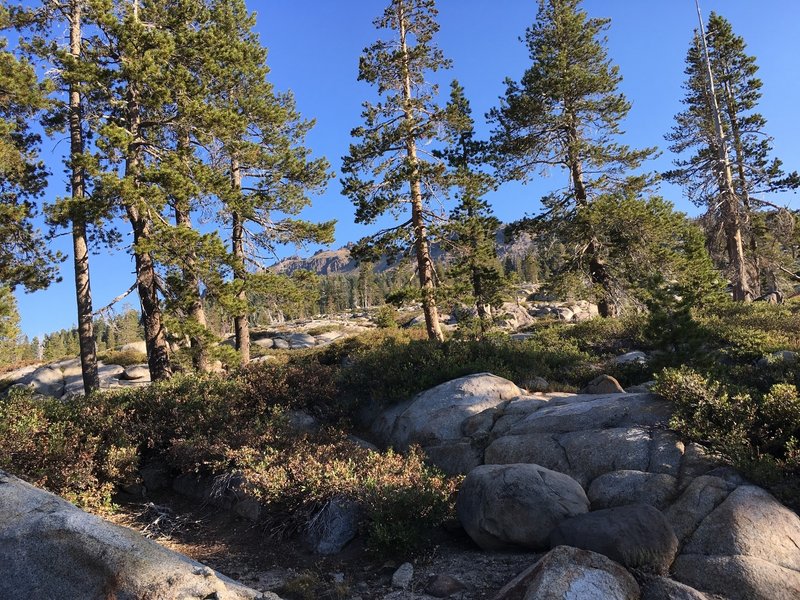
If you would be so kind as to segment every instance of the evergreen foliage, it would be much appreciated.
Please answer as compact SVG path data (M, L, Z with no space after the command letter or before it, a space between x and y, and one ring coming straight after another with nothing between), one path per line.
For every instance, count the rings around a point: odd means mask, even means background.
M735 34L730 23L722 16L712 13L709 18L706 35L712 72L716 86L717 102L727 142L737 209L747 240L748 284L755 295L777 289L777 280L783 278L774 256L759 244L770 233L765 230L766 219L756 213L765 208L783 213L784 222L792 218L768 199L765 195L797 187L800 183L797 172L786 175L780 160L772 156L772 139L766 132L766 119L757 110L763 84L757 76L758 70L755 57L747 54L745 40ZM714 105L710 95L705 58L698 33L686 54L685 110L675 116L676 124L666 138L670 143L670 150L679 156L673 161L676 168L666 173L665 178L683 186L689 199L708 210L705 222L711 246L720 265L727 266L730 262L723 236L727 217L719 200L720 190L717 141L713 116Z
M608 59L603 32L608 28L608 19L591 18L580 8L581 0L540 0L536 23L527 29L525 38L532 64L519 81L507 80L507 89L499 107L490 112L490 119L495 125L493 139L495 162L501 178L527 180L534 175L555 168L568 175L568 185L543 199L544 213L519 225L538 225L550 231L575 225L569 236L579 243L568 247L576 249L564 266L585 276L590 282L606 316L612 314L617 295L617 286L604 259L598 235L592 228L593 218L580 214L605 195L618 199L632 198L643 193L649 181L648 175L632 174L653 153L653 149L633 150L615 140L622 134L621 125L631 106L618 89L621 79L618 68Z
M401 222L360 241L355 254L373 260L383 254L410 254L412 245L416 260L428 335L433 339L443 339L434 295L435 273L430 251L430 224L437 217L430 204L444 186L444 163L424 150L428 144L439 139L446 117L443 109L434 102L439 89L428 81L428 75L451 65L433 41L439 27L436 21L437 12L434 0L391 0L381 17L373 21L377 29L391 31L391 38L375 42L364 50L359 63L359 80L375 86L382 99L378 102L365 102L362 114L365 124L352 130L351 134L357 141L351 144L349 155L343 158L343 192L356 205L356 223L374 223L387 212L400 217Z
M53 262L61 257L48 250L32 221L36 211L36 200L45 190L47 173L38 155L39 136L31 130L30 123L46 105L46 87L39 82L31 64L14 56L7 48L6 38L0 38L0 285L13 288L20 285L31 291L45 288L58 274ZM7 29L10 25L8 8L0 5L0 29Z
M313 223L298 216L310 203L309 195L321 192L329 181L328 162L323 158L311 158L309 149L304 146L305 138L314 123L299 116L292 93L277 93L267 78L266 50L254 32L255 16L249 13L243 0L214 0L211 4L212 25L205 35L209 79L206 110L209 135L221 149L221 159L215 166L229 177L225 190L220 192L222 221L229 231L234 279L232 292L225 300L236 319L235 329L237 346L245 364L249 359L248 290L259 285L251 276L252 270L264 267L264 261L275 257L277 247L285 244L332 243L335 222Z
M488 326L491 316L491 309L502 304L502 293L508 285L497 257L496 235L502 223L493 215L492 210L484 195L495 187L494 178L479 169L487 152L487 144L475 139L474 121L472 117L470 105L460 84L455 80L451 85L450 100L446 108L447 131L452 139L450 146L441 155L446 159L449 169L449 184L456 189L456 197L459 202L452 212L448 223L444 228L443 242L454 256L451 275L463 291L459 296L471 301L475 308L483 330Z

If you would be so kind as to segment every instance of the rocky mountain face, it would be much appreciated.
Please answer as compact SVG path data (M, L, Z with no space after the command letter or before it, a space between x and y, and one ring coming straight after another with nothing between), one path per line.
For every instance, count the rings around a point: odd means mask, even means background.
M270 267L273 272L290 275L297 270L308 270L320 275L335 275L339 274L346 275L359 269L357 263L351 258L349 245L338 249L326 250L320 250L310 257L304 258L297 256L284 259Z
M320 275L345 275L358 271L358 265L351 255L352 243L337 249L327 249L318 251L310 257L306 258L295 256L281 260L269 268L275 272L289 275L297 270L307 270ZM506 241L503 227L496 232L496 241L498 257L502 262L509 258L515 261L520 261L534 250L534 238L528 234L523 234L512 241ZM433 244L431 249L434 260L438 262L448 262L449 258L448 254L442 250L440 244ZM376 272L383 272L392 268L395 263L391 264L383 259L375 268Z

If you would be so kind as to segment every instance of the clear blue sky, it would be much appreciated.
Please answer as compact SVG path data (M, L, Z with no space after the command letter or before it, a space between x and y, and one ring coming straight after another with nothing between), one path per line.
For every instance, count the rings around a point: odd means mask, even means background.
M372 93L368 85L356 81L360 51L378 37L371 23L387 4L382 0L247 0L250 8L258 13L258 28L263 44L268 47L272 81L277 89L294 91L301 114L318 122L307 141L316 154L326 156L337 174L349 143L349 131L360 122L360 103ZM609 52L624 77L622 89L634 106L625 125L625 142L633 146L658 146L665 152L649 166L653 170L669 169L671 157L663 140L681 106L684 59L697 20L693 0L585 0L584 7L593 16L610 17ZM529 63L526 48L519 40L536 16L535 0L438 0L441 29L438 41L454 68L440 78L446 94L448 82L455 77L464 85L482 132L487 129L479 122L504 91L503 78L518 79ZM759 109L768 119L768 131L775 139L775 152L789 170L800 169L800 145L797 108L800 91L800 0L701 0L705 16L714 9L732 22L735 32L747 40L749 52L758 58L764 95ZM74 325L76 320L70 261L62 267L64 281L41 293L18 295L23 331L31 336ZM538 209L538 197L563 184L560 172L526 185L508 184L489 197L499 218L508 222ZM104 305L133 282L133 260L122 251L92 257L92 288L96 307ZM332 181L327 194L316 199L304 216L311 219L338 219L337 246L360 238L372 229L354 225L352 204L340 194L339 181ZM48 199L64 193L63 169L59 161L67 145L60 140L46 140L43 149L53 173ZM680 189L664 185L660 192L686 212L697 213L683 198ZM774 199L797 208L795 196ZM132 295L127 301L138 308L138 299Z

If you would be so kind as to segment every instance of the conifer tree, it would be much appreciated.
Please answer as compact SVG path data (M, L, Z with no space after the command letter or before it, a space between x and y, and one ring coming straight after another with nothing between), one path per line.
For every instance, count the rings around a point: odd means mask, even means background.
M53 260L59 258L47 250L38 231L34 229L32 221L36 211L35 201L45 190L47 172L38 157L39 136L30 130L29 124L46 105L45 90L40 84L32 67L28 62L19 59L6 49L6 38L0 38L0 285L13 288L21 284L29 291L45 288L57 275ZM9 14L5 6L0 6L0 30L9 27Z
M665 178L684 186L688 197L698 205L709 207L709 236L713 248L717 230L722 233L727 254L726 261L736 287L739 278L743 280L736 298L744 301L760 294L761 284L774 277L775 266L759 248L757 225L761 220L754 212L765 207L777 208L763 195L798 186L798 173L784 174L780 160L772 157L772 139L766 132L766 119L756 111L763 85L757 77L758 68L754 57L747 54L745 41L734 33L731 24L721 16L711 13L706 33L709 62L707 66L702 41L697 33L686 55L685 110L676 115L676 125L667 136L672 151L679 155L674 162L676 168L665 174ZM722 150L715 126L715 114L719 116L726 147ZM725 177L730 172L731 200L723 201L727 193ZM709 64L717 98L712 97L708 71ZM725 155L726 164L720 165L720 155ZM737 239L747 237L748 244L740 243Z
M303 143L313 123L298 115L292 93L277 93L267 78L266 52L254 30L254 16L248 12L244 0L213 0L211 4L212 24L206 36L209 62L206 66L211 74L206 112L210 131L222 148L218 167L228 173L227 190L219 194L223 204L221 214L229 231L234 279L233 290L234 300L227 302L235 316L234 327L237 348L245 364L250 358L248 291L254 269L263 268L263 261L273 259L280 244L332 243L335 222L313 223L298 217L299 213L311 203L308 195L321 192L329 181L328 162L324 159L313 159Z
M474 122L469 102L465 96L463 87L456 81L452 81L450 99L446 107L447 129L452 141L449 147L442 153L449 167L449 183L457 189L456 196L459 202L451 214L449 222L445 227L445 238L455 257L452 272L456 279L467 283L482 326L486 327L491 319L491 309L502 303L501 293L507 285L496 251L496 235L501 223L493 214L490 206L483 196L495 187L494 178L479 169L487 151L487 144L475 139Z
M20 319L17 307L16 299L10 288L6 286L0 286L0 364L12 364L20 358L21 350L19 343L21 332L19 325Z
M402 244L410 242L414 248L427 332L430 339L443 340L435 296L435 270L430 250L429 229L434 213L429 206L443 186L444 164L426 151L425 147L440 136L440 129L445 119L443 110L435 104L437 88L426 80L430 74L450 65L433 41L439 29L436 19L437 13L434 0L391 0L383 15L374 21L376 28L390 30L393 38L378 41L365 49L360 61L358 80L375 85L383 100L377 103L365 102L362 114L364 125L355 128L350 135L359 140L351 144L349 155L343 159L343 191L356 205L356 223L373 223L384 213L406 211L403 223L361 241L359 248L363 251L373 248L372 256L383 252L396 253Z
M568 179L567 187L543 199L546 211L532 222L548 229L566 228L599 197L609 193L620 197L634 197L642 193L647 183L647 176L631 174L653 153L653 149L633 150L615 140L622 134L621 125L631 106L618 89L622 77L607 56L604 33L610 20L591 18L580 8L581 0L540 0L536 23L527 29L525 38L532 64L519 81L507 80L507 89L499 107L492 110L488 116L495 125L492 140L500 178L527 180L534 175L555 169L565 172ZM576 253L567 263L572 268L586 273L599 300L601 314L608 317L615 312L615 285L598 238L591 229L583 228L583 237L576 246Z
M156 221L161 223L167 199L150 169L159 156L158 150L164 126L163 105L170 100L170 73L173 42L170 33L148 19L157 16L158 3L140 5L140 0L128 0L107 8L97 24L102 27L112 46L116 65L109 103L112 110L106 123L99 129L97 142L106 168L100 176L94 194L116 204L122 211L132 230L132 251L151 379L155 381L169 378L172 372L161 300L159 278L153 242Z
M107 213L106 207L91 200L90 176L96 165L86 147L86 138L89 131L87 116L92 110L87 99L96 95L104 80L101 67L102 57L84 32L85 24L91 22L98 4L95 0L42 1L31 7L15 9L15 21L18 28L32 31L34 35L26 45L29 50L50 65L51 81L56 85L45 123L48 129L55 131L66 130L69 138L69 152L65 161L69 176L69 197L59 199L52 205L47 207L48 219L54 228L67 228L71 230L74 279L80 352L84 389L87 394L99 389L89 257L89 228L94 225L96 230ZM109 240L115 236L112 229L98 236ZM64 28L69 32L66 42L62 41Z
M172 41L168 87L169 93L161 109L164 126L159 139L159 159L151 168L151 179L164 191L169 214L154 223L155 255L166 271L166 308L170 315L170 333L189 338L193 365L199 372L210 369L210 353L215 337L208 329L201 289L201 284L207 291L219 289L226 270L227 255L218 232L201 234L192 225L192 214L199 209L208 209L221 181L200 154L205 153L209 140L205 116L206 90L211 75L206 67L208 62L206 36L212 26L210 9L206 0L161 0L150 3L149 18L170 33Z

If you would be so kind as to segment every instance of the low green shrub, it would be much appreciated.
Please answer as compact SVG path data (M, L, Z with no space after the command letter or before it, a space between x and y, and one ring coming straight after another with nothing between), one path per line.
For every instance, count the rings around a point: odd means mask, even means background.
M318 336L326 333L335 332L341 331L342 328L338 325L332 324L324 324L326 325L321 325L310 328L305 333L312 336Z
M574 340L566 340L553 331L544 329L535 338L525 341L514 341L504 334L488 336L480 340L452 339L442 343L428 340L424 332L416 330L376 332L361 336L332 350L333 360L347 358L349 366L341 371L340 386L344 397L353 405L373 403L385 406L406 400L415 394L456 378L475 373L488 372L511 380L521 385L537 376L553 381L578 386L584 385L593 375L585 368L591 357L580 350Z
M123 464L130 456L124 456L127 445L105 446L102 432L95 431L92 423L81 423L81 416L91 418L91 411L85 411L82 406L68 406L55 399L36 397L28 390L13 389L6 397L0 399L0 467L85 507L98 509L110 507L114 484L106 477L110 474L126 476L129 469Z
M373 322L380 328L385 329L392 329L398 327L398 311L394 306L386 304L377 309L377 310L372 317Z
M365 508L364 531L371 547L378 551L409 552L424 541L424 533L450 515L456 482L426 467L421 453L415 450L406 455L374 453L349 441L343 431L328 428L314 435L292 429L286 411L319 402L311 390L323 393L333 379L333 367L315 363L307 356L300 362L245 372L228 380L217 376L181 376L146 387L100 393L66 403L34 397L30 391L14 391L0 402L0 467L88 508L109 509L114 488L137 482L139 465L157 457L177 473L195 473L205 476L240 474L247 483L247 491L265 504L267 525L275 534L295 532L308 525L318 511L336 495L359 501Z
M756 482L769 487L786 502L796 507L800 506L800 397L794 385L776 384L766 394L751 388L722 383L708 378L689 368L685 367L680 369L667 369L659 375L655 391L674 404L674 411L671 426L686 437L705 444L725 458L733 465Z

